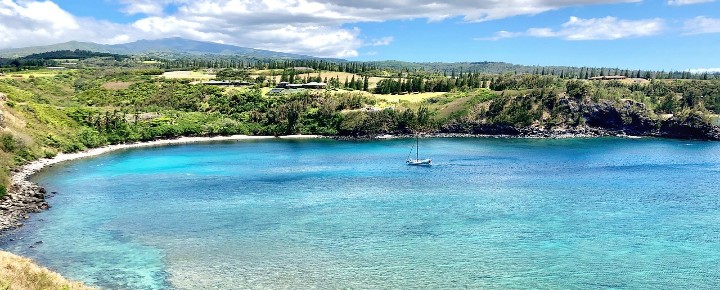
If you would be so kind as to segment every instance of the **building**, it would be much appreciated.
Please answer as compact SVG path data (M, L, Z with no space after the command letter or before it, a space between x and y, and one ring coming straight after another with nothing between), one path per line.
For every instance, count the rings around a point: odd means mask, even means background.
M205 85L216 86L247 86L252 85L252 83L245 81L207 81L201 83Z
M312 89L324 89L328 86L327 85L326 83L313 82L309 82L311 83L303 84L302 86L303 88Z
M276 85L275 89L288 90L312 89L324 89L327 87L327 83L312 82L304 84L292 84L288 82L281 82ZM279 90L278 93L280 92Z
M297 72L311 72L316 71L312 68L306 67L294 67L293 70L295 70Z
M267 92L269 93L266 94L276 95L274 94L279 94L283 93L286 89L282 88L274 88Z
M588 79L590 80L620 80L627 79L627 77L625 76L615 75L617 76L604 76L592 77Z

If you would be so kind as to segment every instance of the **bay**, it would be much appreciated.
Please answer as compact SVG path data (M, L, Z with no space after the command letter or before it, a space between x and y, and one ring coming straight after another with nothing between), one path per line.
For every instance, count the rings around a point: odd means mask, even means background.
M404 160L415 140L404 139L379 141L271 140L198 144L128 150L54 166L33 177L35 181L58 194L49 200L53 209L33 216L24 227L2 240L2 248L32 258L71 279L110 289L221 289L392 288L595 289L600 288L715 289L720 286L720 148L720 143L655 139L600 138L556 140L528 139L420 139L421 157L433 158L434 166L429 168L405 166Z

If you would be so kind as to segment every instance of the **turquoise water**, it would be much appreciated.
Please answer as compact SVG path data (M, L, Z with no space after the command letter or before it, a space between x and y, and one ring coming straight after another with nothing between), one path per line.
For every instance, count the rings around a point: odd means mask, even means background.
M421 150L438 163L431 168L405 166L404 160L414 140L347 142L327 140L275 140L176 146L124 151L55 166L37 175L34 180L59 193L50 200L53 209L33 216L21 230L3 240L1 248L30 257L68 277L111 289L386 288L602 289L607 288L718 289L720 279L720 143L647 139L609 139L565 140L477 139L443 139L421 140Z

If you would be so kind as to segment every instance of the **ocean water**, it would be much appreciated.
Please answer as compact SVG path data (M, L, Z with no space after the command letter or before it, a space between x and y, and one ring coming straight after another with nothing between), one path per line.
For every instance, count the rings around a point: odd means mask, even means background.
M186 145L129 150L57 165L35 176L35 180L58 194L50 199L51 210L31 216L24 227L3 239L0 248L32 258L70 278L109 289L449 289L465 288L480 289L720 289L720 143L670 140L605 138L565 140L502 139L421 139L421 157L432 157L436 165L430 168L405 166L404 161L414 140L362 141L305 140L268 140Z

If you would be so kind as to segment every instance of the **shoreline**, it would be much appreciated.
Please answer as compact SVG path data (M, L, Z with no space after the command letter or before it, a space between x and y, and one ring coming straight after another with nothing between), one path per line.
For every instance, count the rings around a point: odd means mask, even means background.
M174 139L164 139L151 141L110 145L105 146L74 153L61 153L52 158L43 158L24 165L11 171L10 179L10 186L7 194L0 202L0 237L2 237L6 232L23 226L23 221L30 218L30 213L39 213L51 207L45 199L57 193L54 192L49 193L42 187L29 180L32 176L46 167L68 161L96 156L115 151L138 148L223 141L267 140L276 139L307 139L330 138L341 141L360 140L382 140L408 138L415 138L413 134L387 134L375 136L332 136L310 135L262 136L239 135L206 137L182 137ZM479 138L556 139L591 138L613 137L634 139L649 137L663 137L652 135L630 135L621 131L597 130L574 130L555 130L522 132L518 134L479 134L457 133L433 133L421 134L420 138Z
M74 153L61 153L51 158L39 159L11 171L10 186L7 194L0 202L0 236L11 230L23 226L23 220L29 219L31 213L38 213L51 207L45 199L55 193L48 194L44 188L29 180L32 176L46 167L68 161L92 157L115 151L138 148L187 144L223 141L265 140L276 139L314 139L323 137L315 135L262 136L234 135L232 136L200 137L182 137L174 139L168 139L122 144L109 145Z

